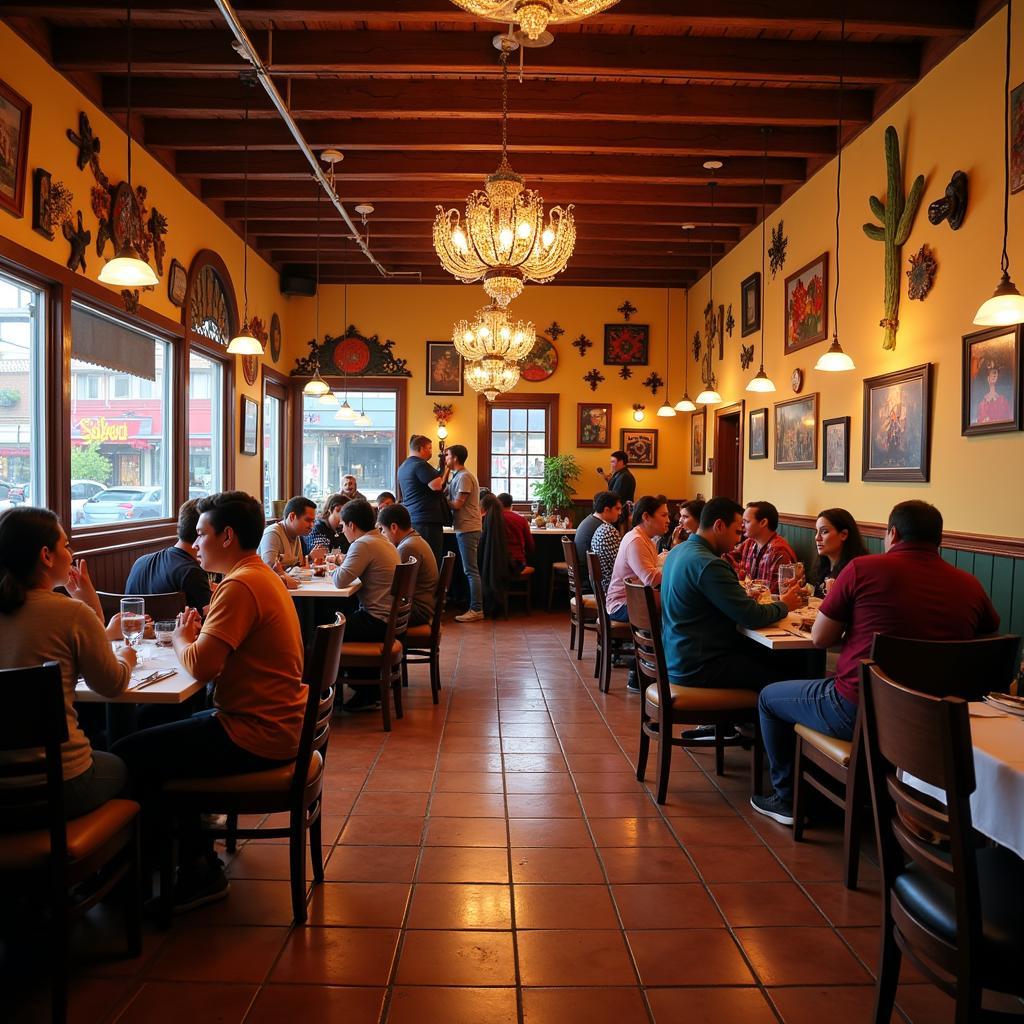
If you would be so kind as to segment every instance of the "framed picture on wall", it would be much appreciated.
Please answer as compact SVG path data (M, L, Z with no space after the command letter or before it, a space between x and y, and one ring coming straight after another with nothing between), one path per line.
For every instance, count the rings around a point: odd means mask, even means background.
M690 426L691 438L691 457L690 470L691 474L700 475L704 474L706 470L706 418L707 410L705 406L700 410L692 413Z
M0 79L0 207L17 217L23 216L26 181L26 172L31 114L31 104Z
M577 448L611 448L611 434L612 406L608 404L578 403L577 410Z
M427 341L427 395L464 395L463 373L463 360L452 342L434 341Z
M741 324L741 336L746 336L757 331L761 328L761 272L755 272L743 280L741 284L740 320Z
M768 459L768 446L767 407L750 411L749 417L748 441L748 457L752 460Z
M1021 430L1022 385L1020 356L1022 327L1016 326L987 329L964 336L962 360L962 435L973 435L997 433Z
M625 324L604 324L604 365L628 366L648 364L649 325L627 323Z
M1021 83L1010 92L1010 189L1014 194L1024 188L1024 83Z
M930 470L930 386L931 364L927 363L864 380L864 416L862 480L881 481L928 482Z
M258 403L253 399L247 396L242 396L242 417L241 454L252 456L257 455L258 431L258 420L259 410Z
M790 353L825 340L828 332L828 253L825 252L785 279L784 332L785 353Z
M774 431L775 435L774 468L780 470L814 469L817 465L818 392L774 404Z
M822 422L822 480L828 482L849 482L849 443L850 417L840 417L826 420Z
M658 460L658 429L641 429L621 428L620 433L620 448L627 453L629 466L634 469L650 469L657 468Z

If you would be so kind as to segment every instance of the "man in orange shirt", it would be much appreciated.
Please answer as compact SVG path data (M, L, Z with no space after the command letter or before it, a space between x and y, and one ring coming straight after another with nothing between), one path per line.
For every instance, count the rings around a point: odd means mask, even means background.
M172 643L181 666L199 681L214 682L214 707L183 721L137 732L114 747L128 765L129 776L142 798L145 813L158 803L160 787L171 778L207 777L259 771L292 761L296 757L307 692L302 679L304 650L298 620L292 600L276 574L257 553L265 519L258 501L243 492L232 490L199 499L196 550L203 570L225 574L212 599L204 622L192 608L179 615ZM187 910L225 897L229 887L221 864L197 817L180 822L180 864L174 896L175 911Z

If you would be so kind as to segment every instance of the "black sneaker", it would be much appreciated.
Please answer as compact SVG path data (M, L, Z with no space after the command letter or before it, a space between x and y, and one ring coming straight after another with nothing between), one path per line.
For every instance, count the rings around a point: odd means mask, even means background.
M680 735L690 745L705 745L714 746L716 738L716 730L720 728L724 731L723 740L727 742L733 742L739 739L740 735L735 726L729 725L720 727L713 725L704 725L691 729L682 731Z
M640 687L635 669L630 669L627 678L626 687L630 692L639 693L640 691Z
M180 914L223 899L228 895L230 884L225 874L223 865L219 858L179 868L173 896L173 914Z
M792 804L774 793L768 796L752 796L749 801L753 809L759 813L783 825L792 826L794 822Z
M368 687L356 688L353 696L343 704L344 711L351 713L355 713L371 711L379 709L381 705L379 690L375 690Z

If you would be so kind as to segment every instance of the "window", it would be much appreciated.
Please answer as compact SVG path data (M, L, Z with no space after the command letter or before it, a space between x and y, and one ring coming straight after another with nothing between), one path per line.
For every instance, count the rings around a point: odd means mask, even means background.
M282 469L284 440L283 433L285 399L279 394L272 393L269 383L265 389L263 405L263 469L264 509L265 515L270 516L273 501L285 498Z
M553 454L549 443L550 415L547 405L525 405L519 406L493 406L488 409L489 429L489 443L486 447L487 468L490 478L490 488L496 493L508 492L516 502L530 501L532 497L532 484L543 479L544 461L548 454Z
M73 499L73 523L82 526L104 525L170 517L171 443L170 344L155 335L108 315L73 302L72 306L71 481L87 481L104 487L86 500ZM119 375L128 381L126 398L124 386L110 387L109 398L86 382L115 379Z
M113 398L127 398L131 396L131 378L126 375L119 375L113 378ZM86 395L81 395L78 397L91 397Z
M188 481L190 498L200 497L222 490L224 460L223 369L220 363L204 356L193 348L189 355L188 448Z
M396 390L348 391L348 403L357 413L364 412L370 421L369 425L357 426L353 420L337 419L338 404L303 395L302 482L303 493L316 500L339 490L342 475L355 475L358 490L370 500L384 490L396 492L397 449L396 428L399 420L400 392Z
M45 458L43 425L45 369L44 349L46 292L0 272L0 510L19 503L47 504L44 476Z

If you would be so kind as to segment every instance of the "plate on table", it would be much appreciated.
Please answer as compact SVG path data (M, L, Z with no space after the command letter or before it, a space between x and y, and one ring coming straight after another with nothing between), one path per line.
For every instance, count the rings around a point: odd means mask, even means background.
M997 693L990 693L983 698L986 703L999 710L1017 717L1024 718L1024 698L1015 697L1009 694Z

